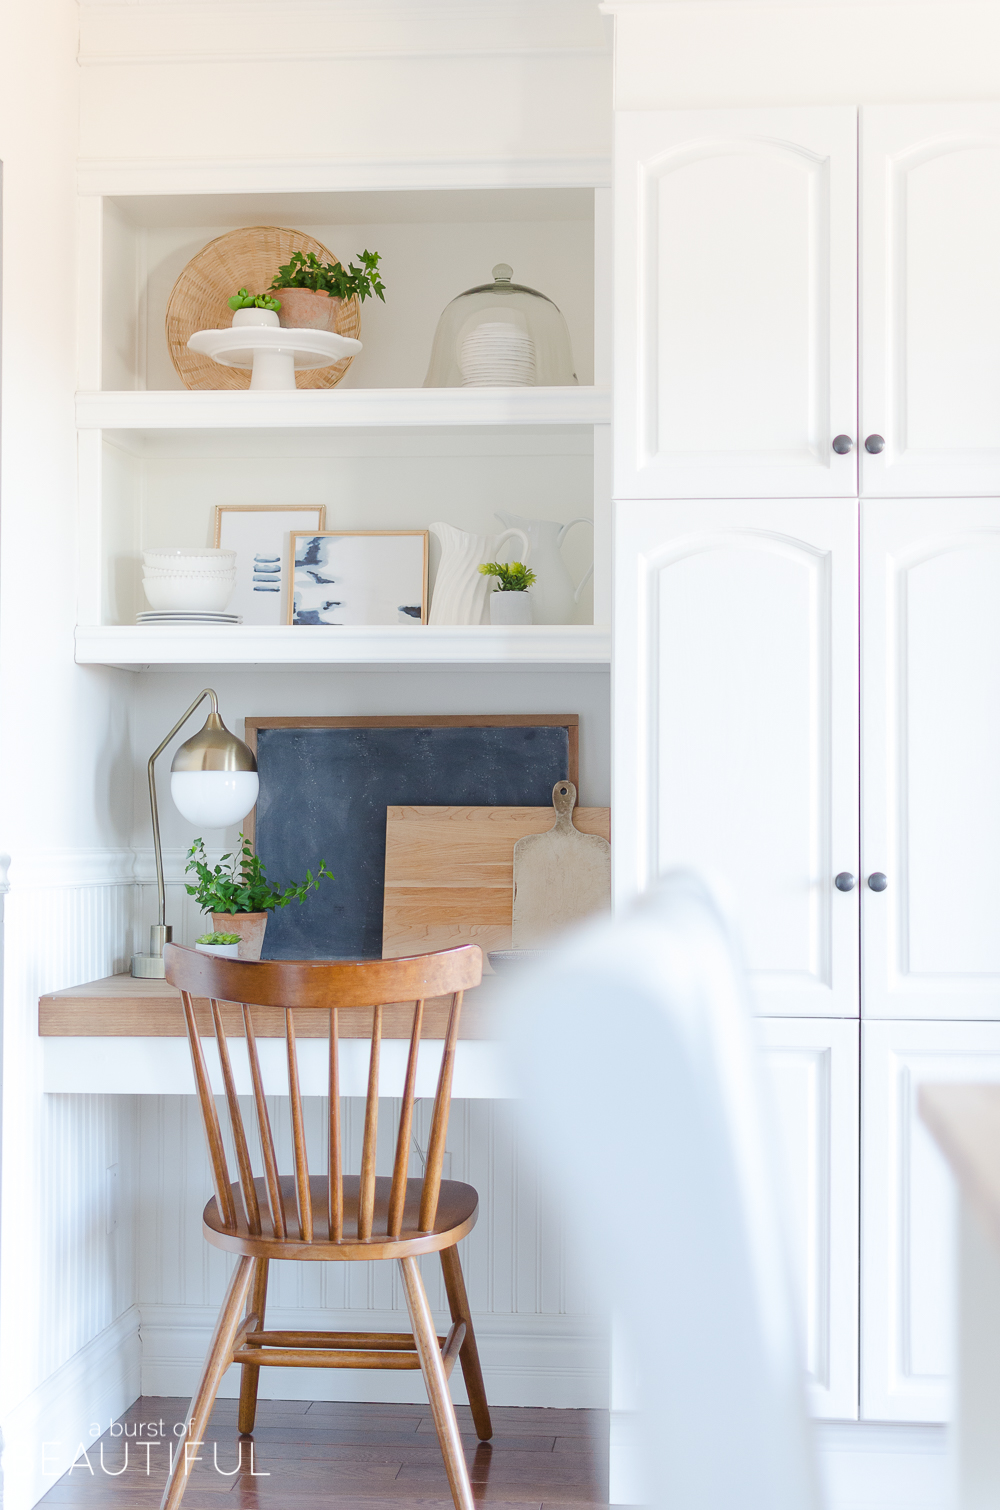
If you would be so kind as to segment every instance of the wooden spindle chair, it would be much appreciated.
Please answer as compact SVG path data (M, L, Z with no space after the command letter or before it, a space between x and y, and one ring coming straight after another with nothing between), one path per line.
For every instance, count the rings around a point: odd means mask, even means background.
M454 1502L458 1510L472 1510L473 1499L448 1380L457 1358L461 1362L477 1435L487 1441L493 1434L457 1244L476 1224L479 1199L473 1186L441 1180L463 991L481 982L482 954L476 945L396 960L347 962L252 962L227 960L169 944L164 952L166 978L181 990L186 1025L216 1192L203 1211L203 1230L208 1242L238 1255L190 1410L186 1442L201 1442L224 1372L233 1361L242 1365L238 1427L245 1435L253 1430L261 1366L422 1369ZM332 1261L395 1260L399 1263L413 1334L269 1332L264 1326L268 1266L272 1259ZM328 1176L309 1173L296 1047L295 1014L320 1011L329 1018L329 1092ZM415 1003L392 1178L375 1177L382 1006L402 1001ZM368 1009L372 1023L366 1108L359 1176L343 1173L337 1034L345 1014ZM280 1175L261 1072L253 1014L258 1007L284 1010L294 1173ZM452 998L422 1179L407 1179L419 1046L426 999L450 994ZM245 1037L264 1177L255 1177L227 1039L222 1003L238 1003ZM195 996L209 998L238 1173L233 1182L193 1005ZM453 1323L445 1338L437 1337L416 1256L438 1251ZM178 1450L160 1510L177 1510L188 1478L188 1453Z

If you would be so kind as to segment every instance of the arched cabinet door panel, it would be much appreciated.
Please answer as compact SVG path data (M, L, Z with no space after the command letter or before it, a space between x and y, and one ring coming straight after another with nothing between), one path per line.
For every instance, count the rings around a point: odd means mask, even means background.
M692 867L709 876L740 932L762 1014L850 1016L858 1014L858 888L837 890L835 876L858 871L857 503L851 500L740 502L690 501L616 504L616 669L614 699L616 842L614 861L617 896L623 901L672 867Z
M864 107L861 119L862 437L882 437L883 448L861 452L863 491L884 496L1000 493L1000 151L1000 104Z
M872 1017L963 1019L1000 1018L1000 671L1000 501L993 499L923 499L906 501L866 500L862 506L864 760L861 858L866 876L885 875L885 890L863 887L864 949L864 1013Z
M856 196L857 114L853 107L723 111L620 112L616 119L615 373L615 497L851 495L856 492ZM838 435L852 441L851 449L832 449Z

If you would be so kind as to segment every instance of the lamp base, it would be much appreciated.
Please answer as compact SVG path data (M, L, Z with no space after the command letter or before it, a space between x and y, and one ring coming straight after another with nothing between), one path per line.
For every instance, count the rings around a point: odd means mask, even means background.
M158 979L165 979L165 967L162 955L153 955L137 953L132 956L131 965L131 974L133 978Z

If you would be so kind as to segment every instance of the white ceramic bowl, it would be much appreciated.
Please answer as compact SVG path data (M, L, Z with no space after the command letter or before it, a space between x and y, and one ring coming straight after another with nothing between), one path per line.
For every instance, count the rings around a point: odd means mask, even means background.
M225 610L233 591L235 577L215 578L200 576L177 576L170 577L143 577L143 590L152 609L159 610L188 610L202 612L221 612Z
M169 567L194 572L207 572L236 567L236 551L224 549L173 547L148 548L143 551L144 566L162 568Z
M235 581L236 577L235 569L226 568L209 572L194 572L179 568L144 566L144 576L148 578L171 580L177 578L183 578L187 580L224 580Z

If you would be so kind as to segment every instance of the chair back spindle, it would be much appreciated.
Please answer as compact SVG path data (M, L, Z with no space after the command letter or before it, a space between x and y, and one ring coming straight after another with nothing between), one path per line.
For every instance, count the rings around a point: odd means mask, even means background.
M286 1238L289 1221L266 1099L253 1013L256 1008L281 1008L285 1026L293 1180L298 1230L302 1242L313 1242L316 1222L325 1216L330 1240L378 1241L434 1231L441 1186L455 1058L464 991L481 980L482 954L476 945L400 960L349 962L252 962L223 960L171 944L164 949L167 978L180 988L196 1084L204 1123L219 1214L226 1230L237 1231L241 1225L226 1156L224 1138L199 1031L195 999L207 996L217 1045L247 1232L261 1234L265 1201L273 1236ZM326 1212L318 1217L313 1208L297 1050L296 1015L322 1009L329 1032L328 1198ZM415 1004L402 1094L385 1232L374 1232L380 1060L384 1005L409 1000ZM356 1233L344 1238L345 1200L338 1044L347 1012L356 1009L372 1015L367 1093L358 1186ZM427 998L451 995L418 1210L407 1214L408 1172L421 1038ZM255 1182L250 1142L239 1101L228 1037L245 1036L264 1180ZM233 1002L241 1005L242 1034L227 1030L225 1013Z

